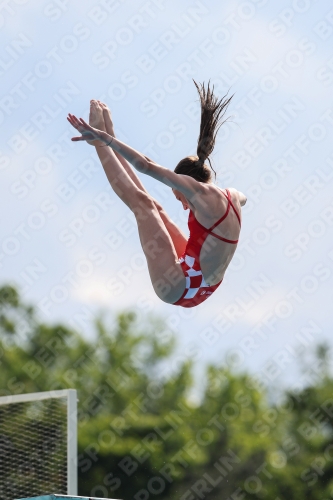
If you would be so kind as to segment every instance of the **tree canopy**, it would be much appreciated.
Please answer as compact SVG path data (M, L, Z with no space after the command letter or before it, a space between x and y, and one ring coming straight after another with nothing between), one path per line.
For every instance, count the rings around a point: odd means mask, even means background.
M324 346L318 346L316 357L317 376L312 383L297 392L285 391L279 401L271 401L264 389L256 383L250 374L233 372L225 366L206 366L204 394L200 403L194 405L189 397L194 384L193 364L185 359L172 374L166 376L162 366L171 361L176 344L162 319L149 315L139 322L135 311L122 311L110 322L100 316L95 320L95 337L88 340L80 332L61 324L48 325L40 321L34 308L24 302L13 286L3 286L0 290L0 328L1 396L13 394L75 388L79 397L78 442L79 495L140 500L156 499L163 500L245 500L249 499L290 500L321 500L333 498L333 381L327 369L328 349Z

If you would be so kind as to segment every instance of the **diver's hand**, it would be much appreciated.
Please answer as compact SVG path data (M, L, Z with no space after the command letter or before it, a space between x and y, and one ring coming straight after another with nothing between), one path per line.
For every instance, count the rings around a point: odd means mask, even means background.
M97 140L107 144L112 140L112 136L103 131L97 129L91 126L81 118L79 119L69 113L67 119L72 126L82 135L71 138L72 141L93 141Z

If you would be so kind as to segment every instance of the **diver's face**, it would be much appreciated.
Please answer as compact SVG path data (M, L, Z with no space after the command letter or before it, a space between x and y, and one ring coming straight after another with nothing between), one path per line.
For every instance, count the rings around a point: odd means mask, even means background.
M182 203L183 207L184 211L185 210L189 209L189 205L187 200L184 194L179 191L175 189L172 189L174 196L175 194L176 199Z

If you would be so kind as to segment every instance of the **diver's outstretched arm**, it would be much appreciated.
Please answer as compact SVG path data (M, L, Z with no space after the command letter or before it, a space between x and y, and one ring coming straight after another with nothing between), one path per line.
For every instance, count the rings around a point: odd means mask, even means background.
M194 203L202 193L204 189L201 183L191 177L186 175L178 174L171 170L155 163L136 150L106 132L95 129L88 124L81 118L78 120L74 115L68 114L68 120L72 126L78 130L83 135L72 138L73 141L94 140L99 140L121 155L134 166L134 168L140 172L148 175L170 187L178 190L184 194L186 198Z

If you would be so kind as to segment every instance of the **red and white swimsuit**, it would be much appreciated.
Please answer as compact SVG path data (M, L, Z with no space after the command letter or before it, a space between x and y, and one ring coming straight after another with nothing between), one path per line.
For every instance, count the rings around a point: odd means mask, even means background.
M180 299L172 305L186 307L194 307L206 300L219 286L223 280L215 285L209 286L205 281L200 266L200 254L202 246L206 238L210 234L227 243L233 244L237 244L239 240L231 240L221 237L211 231L224 220L228 215L231 207L236 215L240 226L241 224L240 217L231 200L230 192L226 189L226 194L222 191L223 195L227 198L228 204L226 212L209 230L199 223L190 209L188 224L190 235L184 253L179 260L186 279L186 287L184 292Z

